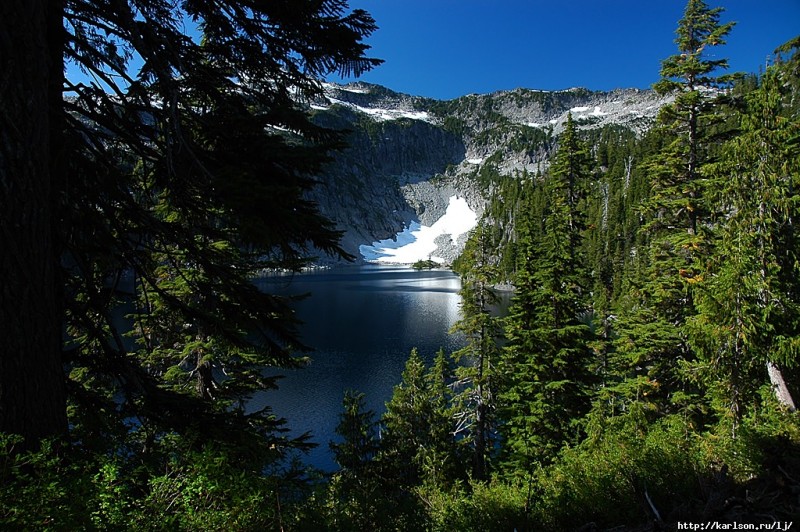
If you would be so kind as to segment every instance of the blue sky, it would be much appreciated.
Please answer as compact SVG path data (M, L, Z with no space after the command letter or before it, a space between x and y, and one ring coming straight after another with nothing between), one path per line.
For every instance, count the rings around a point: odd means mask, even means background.
M661 59L675 53L675 31L686 4L684 0L350 0L351 8L363 8L372 14L380 28L367 42L372 46L371 55L385 60L384 64L360 79L406 93L442 99L448 99L471 93L484 93L521 87L546 90L556 90L579 86L595 90L635 87L647 88L657 80ZM724 7L721 22L737 21L726 45L711 50L718 57L728 58L733 71L758 72L769 54L779 45L800 34L800 0L706 0L710 7Z

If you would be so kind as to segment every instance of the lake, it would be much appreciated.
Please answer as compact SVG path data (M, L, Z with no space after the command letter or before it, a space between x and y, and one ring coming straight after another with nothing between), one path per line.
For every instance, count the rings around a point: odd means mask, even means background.
M305 323L300 329L302 342L314 348L311 365L299 370L283 370L278 391L261 392L253 398L252 407L270 406L276 415L286 418L294 436L310 430L318 446L307 455L306 463L330 472L337 469L328 447L342 411L342 399L346 389L364 392L367 405L379 417L399 380L411 349L416 347L425 361L430 364L440 347L449 353L463 346L463 337L447 333L459 317L461 279L453 272L442 270L415 270L405 267L364 265L286 276L267 276L255 281L263 290L273 293L292 294L311 293L310 297L297 304L298 317Z

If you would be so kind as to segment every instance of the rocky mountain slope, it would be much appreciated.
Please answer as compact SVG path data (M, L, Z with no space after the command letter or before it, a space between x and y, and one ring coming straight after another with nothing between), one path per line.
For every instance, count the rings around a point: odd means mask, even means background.
M523 178L546 168L570 112L581 128L598 128L610 124L622 125L640 133L651 126L660 107L668 100L648 90L627 89L601 93L579 88L552 92L520 89L483 95L469 95L452 100L442 101L401 94L377 85L357 83L343 86L328 84L324 98L311 103L310 110L316 122L327 127L349 130L348 140L350 147L338 154L320 178L322 183L313 194L322 211L344 231L343 247L362 261L361 246L392 237L414 222L429 227L443 216L452 197L465 198L469 207L480 217L491 192L481 178L486 172ZM433 255L449 263L460 253L465 238L438 240L440 246Z

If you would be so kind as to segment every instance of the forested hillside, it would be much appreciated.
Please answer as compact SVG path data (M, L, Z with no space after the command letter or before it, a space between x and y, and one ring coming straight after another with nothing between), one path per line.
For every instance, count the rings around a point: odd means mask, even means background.
M377 27L370 15L339 0L250 2L109 2L8 0L0 8L3 81L0 138L2 229L0 333L6 343L0 363L0 528L88 530L668 530L687 522L786 524L800 514L800 424L794 401L800 393L800 195L800 37L779 46L764 72L728 74L723 56L733 25L701 0L690 0L678 25L675 54L665 58L653 93L596 94L582 89L550 93L524 90L445 101L412 100L387 90L333 89L320 81L331 71L358 75L379 64L363 42ZM355 241L342 235L374 236L418 215L401 188L425 182L479 201L482 217L453 266L462 276L461 318L454 329L466 339L463 350L438 353L430 364L414 349L382 416L375 416L358 390L345 393L332 452L340 469L324 475L299 461L310 435L292 438L270 409L249 409L252 394L277 387L266 368L300 368L306 362L290 298L260 292L251 281L261 271L300 272L321 252L346 261ZM386 212L332 212L352 198L368 198ZM625 102L618 114L587 112L591 98ZM499 285L514 289L507 316L495 311ZM79 65L94 81L76 82L64 77L65 62ZM623 107L641 97L654 112L653 121ZM376 94L393 108L354 112ZM385 139L416 138L407 151L390 151ZM393 122L363 120L368 113L388 113ZM201 33L197 40L184 35L188 21ZM134 56L143 63L135 75L128 65Z

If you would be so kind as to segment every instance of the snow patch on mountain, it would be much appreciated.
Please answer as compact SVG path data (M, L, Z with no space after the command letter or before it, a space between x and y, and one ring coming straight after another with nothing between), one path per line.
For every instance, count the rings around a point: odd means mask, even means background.
M439 246L438 241L444 236L449 236L452 243L456 244L460 237L470 231L477 225L478 219L477 213L470 208L465 198L451 196L445 214L431 226L426 226L414 221L393 239L388 239L375 242L371 245L360 245L360 252L365 261L371 262L393 264L412 264L417 261L429 259L441 264L447 262L444 258L433 255Z
M390 121L404 118L409 119L435 123L434 119L427 111L420 109L419 104L421 98L394 92L382 87L359 82L346 85L340 85L329 83L323 83L324 95L310 104L310 108L317 110L326 110L335 105L343 106L364 114L376 121Z
M311 108L317 110L326 110L335 104L341 105L362 113L372 118L377 121L385 121L396 120L402 118L432 122L430 115L424 111L418 111L402 109L373 107L366 107L334 98L328 97L330 105L326 106L315 104L310 105Z
M367 108L356 106L354 107L377 120L395 120L401 118L406 118L431 122L429 113L422 111L410 111L399 109Z
M642 135L655 122L659 109L673 98L648 90L628 89L600 92L577 88L560 91L518 89L483 95L476 94L445 101L399 93L385 87L359 82L346 85L324 84L322 94L305 105L323 112L314 114L322 123L340 127L349 123L354 133L350 135L351 148L343 151L321 181L325 182L315 197L322 209L344 232L342 244L347 251L365 261L406 264L428 258L449 264L462 252L467 234L451 228L441 228L461 201L466 220L481 216L493 191L478 179L484 171L506 176L532 176L547 169L570 112L578 129L601 128L612 123ZM530 128L542 129L546 136L531 135Z

